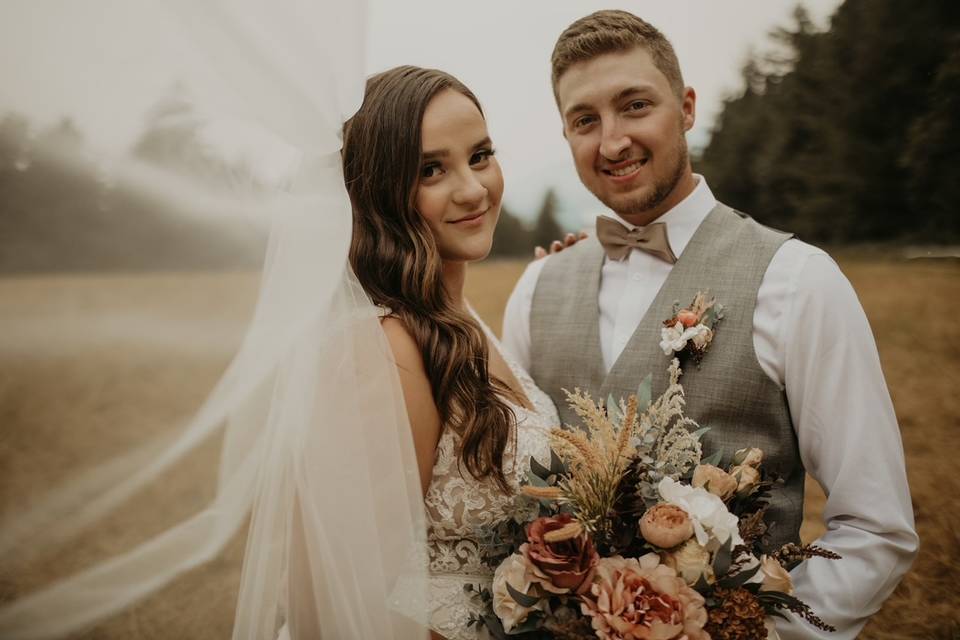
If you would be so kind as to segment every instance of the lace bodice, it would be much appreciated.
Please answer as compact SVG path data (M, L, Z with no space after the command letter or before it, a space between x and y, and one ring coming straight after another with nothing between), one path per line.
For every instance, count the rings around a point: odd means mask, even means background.
M465 628L471 612L480 612L463 587L469 584L490 588L493 571L484 561L483 551L493 527L507 519L524 515L515 513L513 496L505 494L492 479L477 481L464 469L458 468L456 452L460 443L460 436L449 428L443 432L438 445L431 483L425 497L428 537L429 566L431 575L431 628L450 640L468 640L478 637L475 628ZM492 332L481 322L492 348L499 350L532 405L533 410L509 402L516 417L516 438L509 441L504 457L504 471L510 486L517 492L527 474L530 456L549 466L550 450L544 428L553 428L559 424L558 414L549 396L537 387L530 376L508 354L504 353Z

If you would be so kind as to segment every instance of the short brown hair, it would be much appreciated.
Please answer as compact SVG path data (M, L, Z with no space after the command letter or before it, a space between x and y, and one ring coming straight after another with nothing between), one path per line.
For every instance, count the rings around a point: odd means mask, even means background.
M636 47L644 47L650 54L656 67L664 74L678 98L683 94L684 84L677 56L669 40L651 24L628 12L620 10L602 10L584 17L574 22L559 36L551 57L553 91L559 106L557 90L558 81L571 66L610 53L628 51Z

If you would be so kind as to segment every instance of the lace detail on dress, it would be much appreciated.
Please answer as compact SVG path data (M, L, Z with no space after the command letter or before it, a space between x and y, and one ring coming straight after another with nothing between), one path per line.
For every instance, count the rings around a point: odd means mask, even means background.
M431 628L450 640L474 640L478 631L465 625L471 616L483 610L464 590L464 585L472 584L487 588L491 587L493 570L484 562L484 547L488 537L497 524L511 518L525 515L515 513L514 497L503 493L492 479L477 481L464 469L458 468L456 452L460 442L460 435L445 429L438 444L432 479L425 497L428 537L431 609ZM504 455L505 476L515 493L525 478L531 456L546 466L550 460L549 444L543 429L557 427L559 418L551 399L535 385L531 377L502 349L490 330L480 321L492 347L497 349L517 379L534 410L528 409L508 401L516 417L516 439L509 442Z

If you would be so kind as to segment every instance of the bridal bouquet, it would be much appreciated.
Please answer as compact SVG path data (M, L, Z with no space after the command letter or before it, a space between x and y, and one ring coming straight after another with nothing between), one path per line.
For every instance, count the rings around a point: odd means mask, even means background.
M816 546L787 545L769 556L761 553L760 542L767 529L763 518L772 481L761 468L763 452L754 448L737 451L727 469L719 467L722 451L703 459L700 438L707 430L685 416L680 364L675 358L670 367L670 385L661 397L651 401L649 375L635 395L619 402L610 397L605 407L578 390L566 395L585 428L551 431L552 459L549 469L532 459L528 485L517 499L531 501L536 518L502 524L492 540L491 563L496 567L491 591L478 591L487 613L471 621L495 638L641 640L765 639L772 630L771 616L783 616L782 610L795 612L822 630L832 630L792 594L791 578L784 567L813 556L840 557Z

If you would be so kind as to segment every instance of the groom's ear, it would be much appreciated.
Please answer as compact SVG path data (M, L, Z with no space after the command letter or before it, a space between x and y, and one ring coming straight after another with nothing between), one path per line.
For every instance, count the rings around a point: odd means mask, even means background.
M695 90L691 87L685 87L683 92L681 106L684 131L689 131L693 126L695 122L696 112L696 95Z

